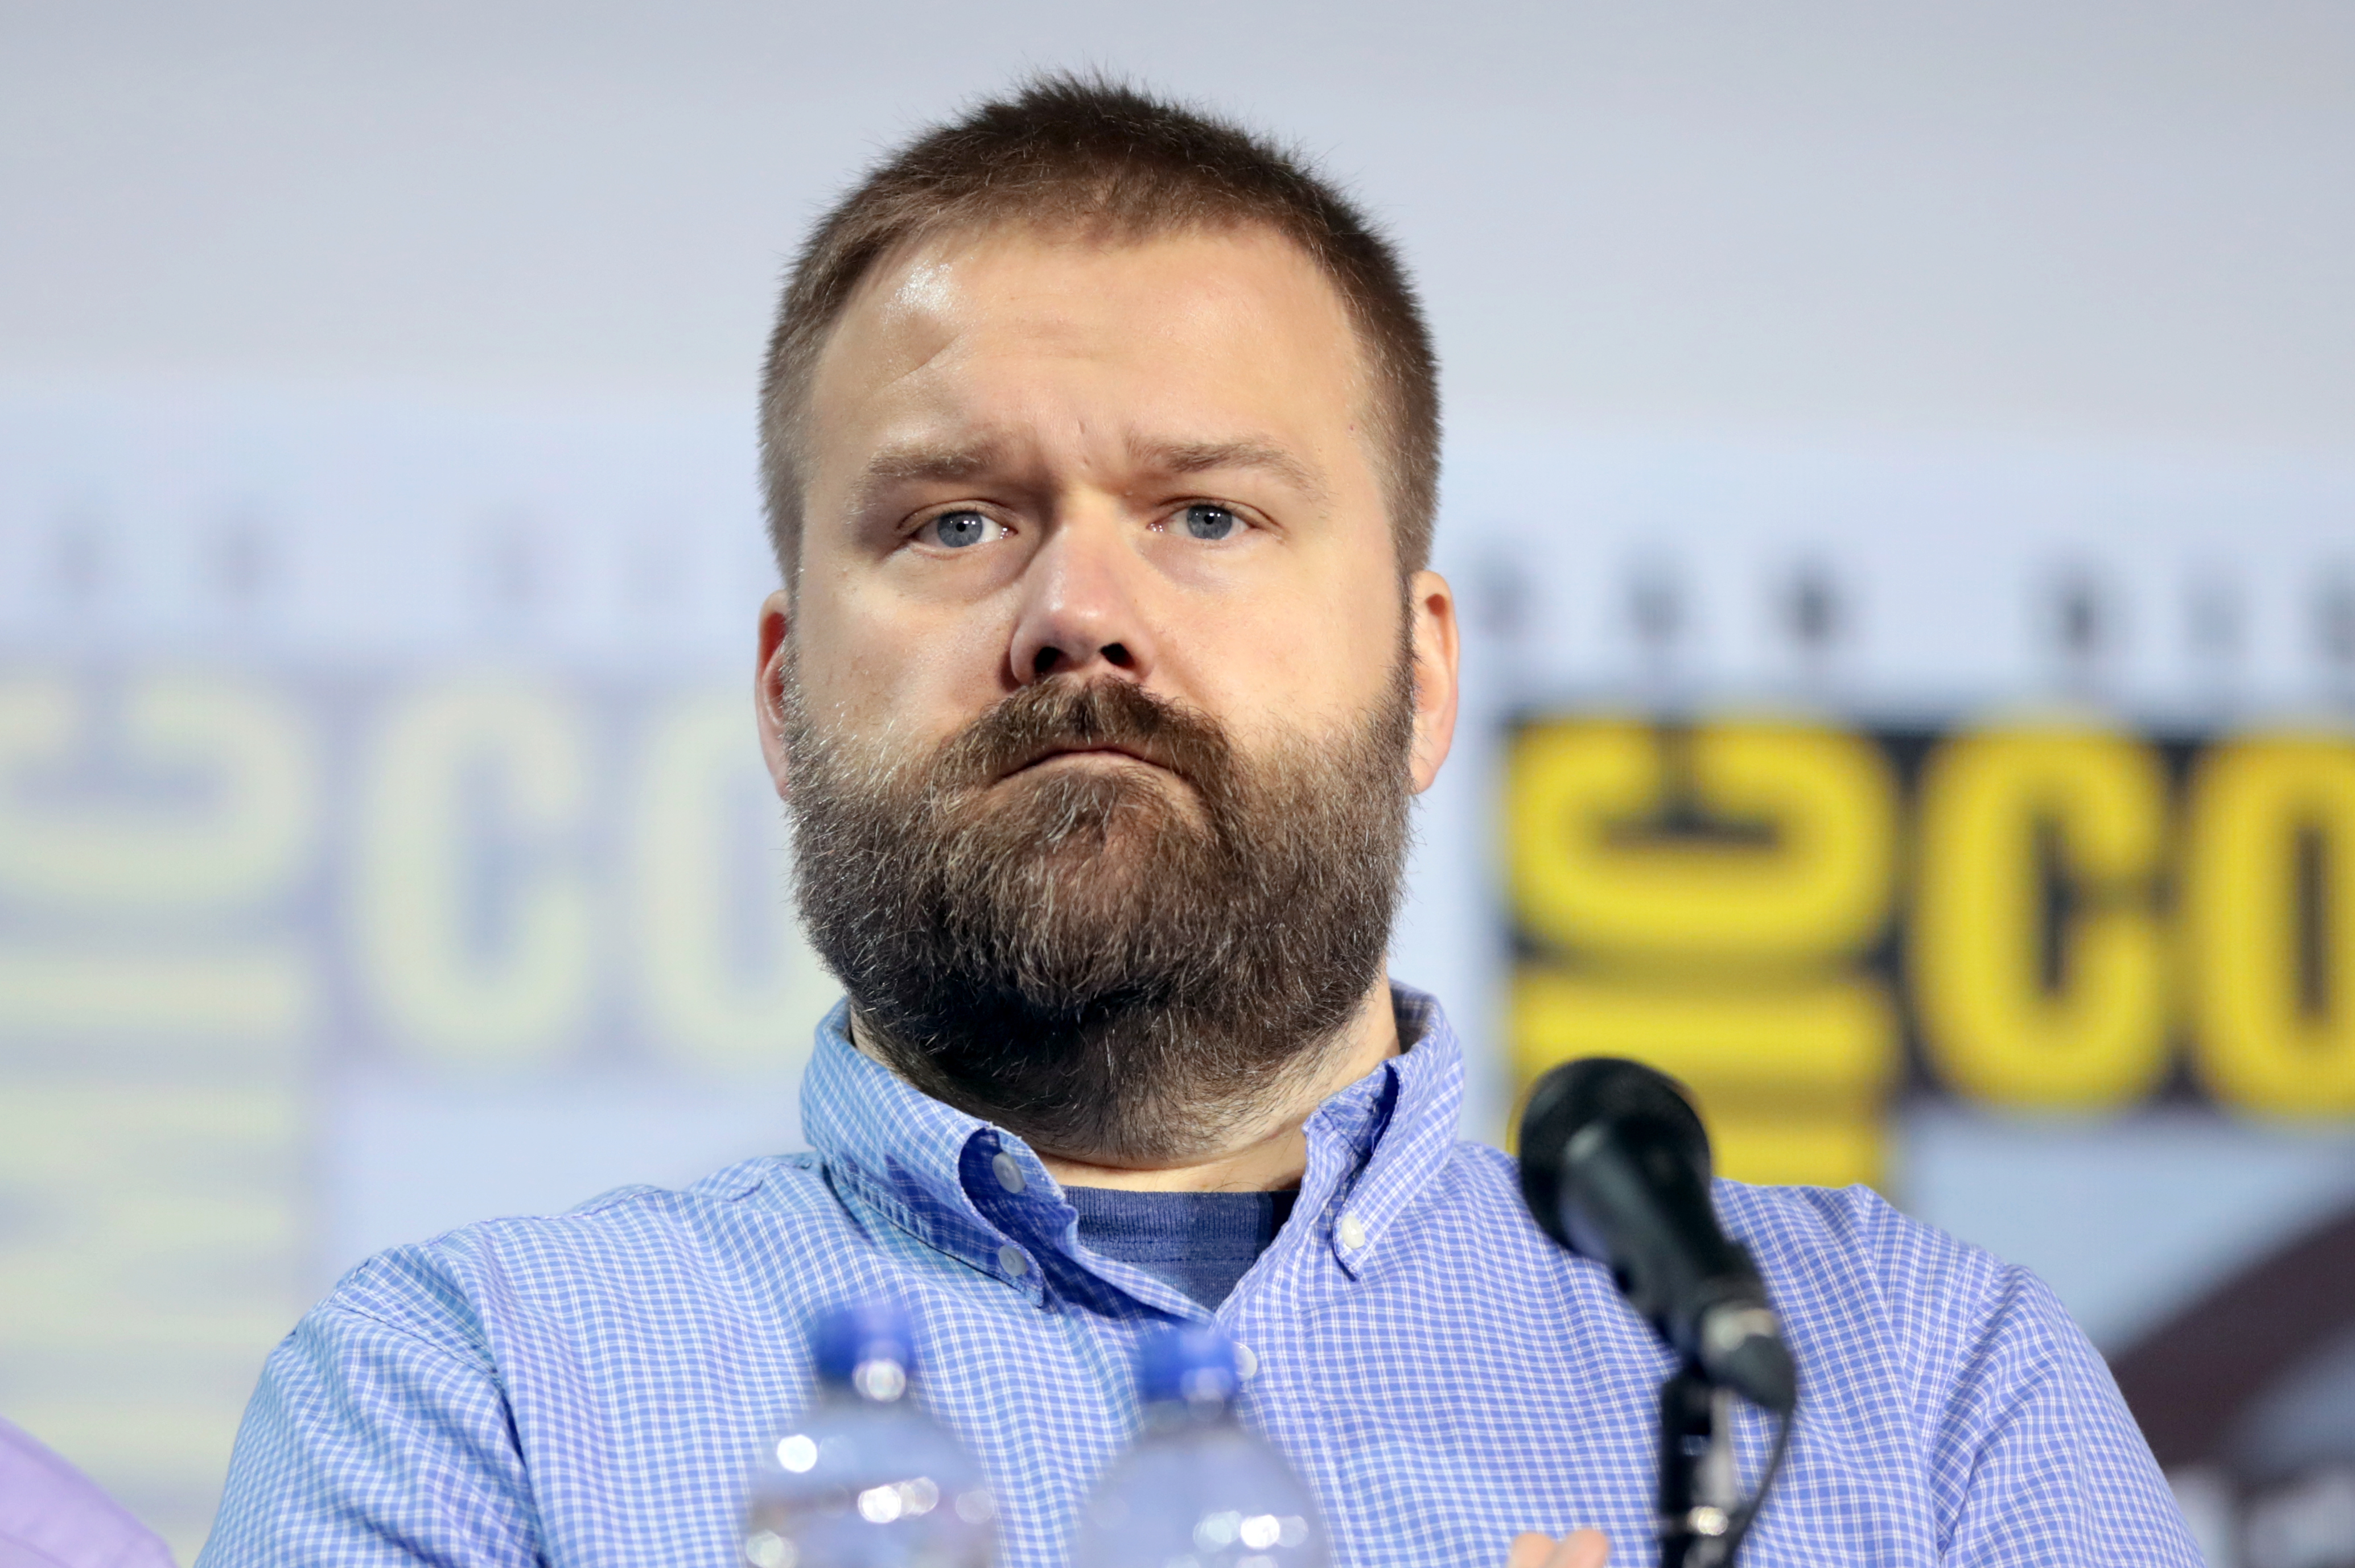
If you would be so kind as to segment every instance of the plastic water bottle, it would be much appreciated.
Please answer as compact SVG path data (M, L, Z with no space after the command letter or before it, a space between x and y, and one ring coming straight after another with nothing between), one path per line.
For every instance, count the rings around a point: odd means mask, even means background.
M1213 1324L1188 1323L1156 1331L1139 1347L1139 1378L1146 1411L1144 1429L1135 1446L1109 1469L1082 1507L1073 1547L1072 1568L1327 1568L1327 1537L1306 1489L1272 1446L1237 1422L1231 1406L1239 1383L1233 1343Z
M826 1313L814 1325L813 1348L820 1382L819 1397L799 1421L768 1446L752 1483L742 1534L742 1555L751 1568L985 1568L994 1555L996 1507L975 1465L954 1438L909 1398L914 1353L909 1314L895 1303L867 1303Z

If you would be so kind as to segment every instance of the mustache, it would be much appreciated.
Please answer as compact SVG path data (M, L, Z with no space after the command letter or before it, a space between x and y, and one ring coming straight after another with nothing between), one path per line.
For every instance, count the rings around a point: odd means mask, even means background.
M1055 754L1082 749L1120 749L1167 768L1199 789L1231 777L1234 749L1222 726L1206 714L1120 678L1100 677L1083 683L1057 679L1018 690L986 710L943 749L935 773L936 784L954 789L984 788Z

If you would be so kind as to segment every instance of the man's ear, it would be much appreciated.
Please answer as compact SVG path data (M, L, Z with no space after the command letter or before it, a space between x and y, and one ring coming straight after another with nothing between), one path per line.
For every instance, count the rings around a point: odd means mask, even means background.
M1439 574L1426 570L1416 573L1410 585L1407 605L1414 686L1414 731L1410 763L1414 789L1418 794L1431 787L1450 750L1458 708L1459 679L1459 630L1452 589Z
M792 608L788 594L781 589L769 595L761 608L758 635L759 662L756 675L756 719L762 753L780 799L789 796L789 759L783 716L784 670L790 635Z

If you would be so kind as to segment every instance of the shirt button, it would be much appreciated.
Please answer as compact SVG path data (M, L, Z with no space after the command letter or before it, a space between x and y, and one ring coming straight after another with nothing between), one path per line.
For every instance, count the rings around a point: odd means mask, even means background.
M1247 1345L1236 1341L1233 1348L1237 1376L1239 1380L1247 1381L1254 1375L1259 1366L1257 1356Z
M1009 1194L1020 1194L1025 1191L1027 1182L1019 1164L1009 1153L1001 1150L993 1157L992 1169L1000 1186Z
M996 1256L1002 1269L1011 1277L1020 1277L1028 1272L1030 1262L1018 1248L1009 1244L999 1246Z
M1345 1250L1355 1251L1364 1246L1369 1239L1367 1231L1361 1220L1353 1213L1345 1213L1339 1220L1337 1229L1337 1238Z

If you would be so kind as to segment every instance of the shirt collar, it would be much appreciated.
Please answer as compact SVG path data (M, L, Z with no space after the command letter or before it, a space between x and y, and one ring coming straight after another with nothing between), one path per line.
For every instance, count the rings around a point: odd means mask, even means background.
M923 1095L851 1044L847 1002L822 1021L801 1094L805 1139L820 1156L839 1190L890 1224L1044 1304L1053 1290L1103 1309L1106 1287L1167 1315L1199 1315L1199 1308L1157 1279L1078 1245L1074 1213L1029 1146L1014 1135ZM1279 1245L1290 1250L1296 1232L1310 1234L1352 1278L1377 1264L1389 1234L1444 1161L1454 1144L1463 1090L1461 1047L1434 998L1393 983L1401 1053L1327 1098L1305 1123L1310 1153L1299 1199Z
M1013 1241L977 1207L964 1178L970 1154L988 1169L1001 1142L1026 1181L1053 1186L1026 1144L919 1091L851 1044L848 1004L845 1001L822 1020L800 1094L805 1139L819 1153L838 1191L927 1245L1012 1283L1038 1277L1026 1256L1018 1273L1001 1251Z

